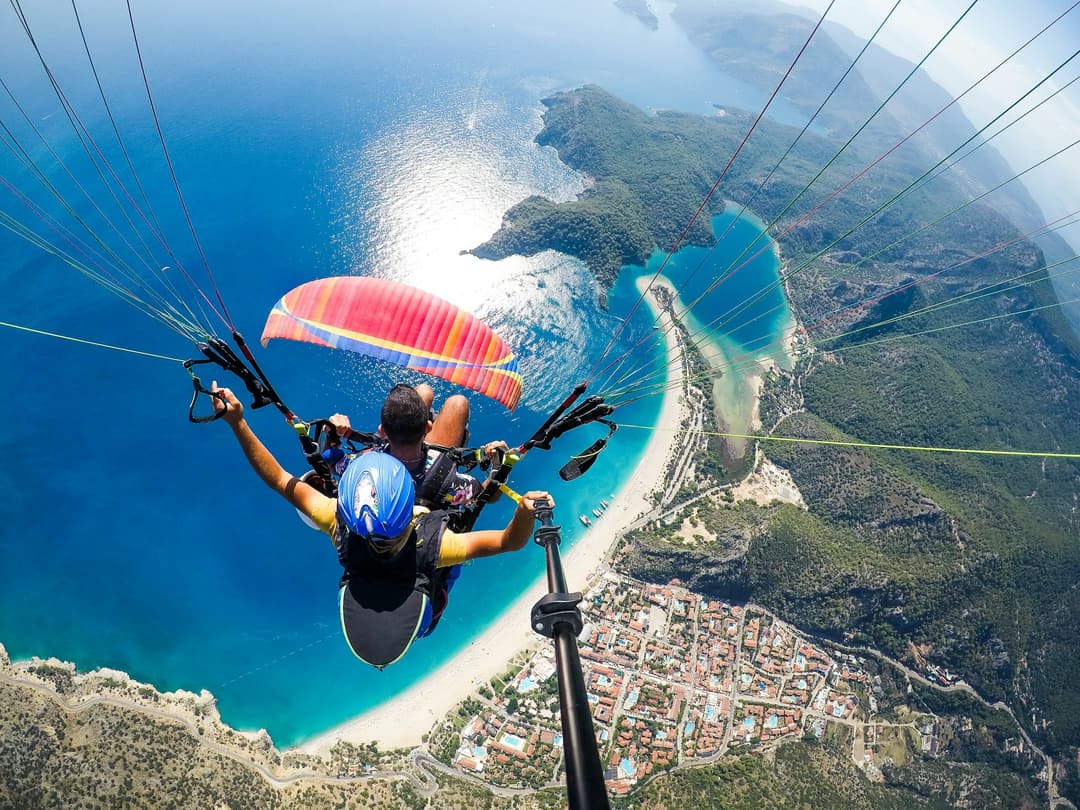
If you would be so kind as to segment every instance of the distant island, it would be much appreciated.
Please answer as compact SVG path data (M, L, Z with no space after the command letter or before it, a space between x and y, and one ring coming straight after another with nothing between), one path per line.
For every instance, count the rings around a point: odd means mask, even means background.
M649 4L648 0L615 0L616 7L634 16L643 24L651 30L656 30L659 26L659 20L653 12Z

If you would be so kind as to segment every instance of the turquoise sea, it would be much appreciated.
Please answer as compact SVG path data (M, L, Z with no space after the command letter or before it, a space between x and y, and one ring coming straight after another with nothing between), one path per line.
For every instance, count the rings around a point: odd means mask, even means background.
M475 395L472 438L523 442L573 385L583 379L637 297L632 282L643 268L624 269L605 312L596 307L598 290L580 264L553 253L492 263L459 254L490 236L506 208L532 192L570 200L583 181L535 142L544 95L592 81L640 106L710 113L714 101L756 109L764 99L714 70L663 14L655 32L607 2L550 2L528 13L507 4L396 3L393 11L341 2L302 6L246 2L165 9L135 1L132 7L162 127L195 226L233 320L254 345L272 303L289 288L313 278L348 273L380 274L425 287L474 311L498 329L521 356L527 395L513 416ZM6 411L0 441L0 639L12 657L53 656L85 668L114 667L161 688L214 692L224 721L242 729L266 727L278 745L291 745L337 724L405 689L470 641L544 568L538 547L469 566L438 633L385 673L362 667L348 653L336 624L337 562L331 547L257 482L222 424L190 425L185 418L191 383L179 364L0 329ZM1 321L180 358L191 356L194 347L38 249L2 230L0 237ZM123 3L82 9L84 29L132 161L186 267L199 267L147 111ZM347 411L356 425L375 427L381 396L401 374L352 356L278 342L257 355L287 404L307 419ZM20 28L10 19L0 26L0 74L50 148L35 140L10 98L0 98L0 115L84 216L95 218L74 185L96 182ZM551 489L568 546L580 533L577 517L619 488L649 437L645 431L620 430L588 476L567 485L554 471L602 432L598 428L565 437L551 452L533 451L515 471L514 487ZM120 165L67 2L43 0L24 5L42 52L112 163ZM303 469L296 442L276 411L252 414L253 427L288 467ZM8 150L1 151L0 175L26 195L41 191ZM637 316L619 342L655 359L647 317ZM750 292L776 278L774 260L734 276ZM625 423L649 424L660 404L654 396L618 414ZM725 285L729 298L709 299L693 312L704 324L723 311L735 287ZM700 256L688 250L664 271L676 281ZM0 189L0 211L22 217L25 210L6 186ZM715 273L738 248L724 243L704 272ZM765 334L787 318L782 310L754 322ZM487 526L505 522L509 507L498 503L485 516ZM50 149L71 166L72 178L56 168ZM756 335L741 332L728 339L749 343Z

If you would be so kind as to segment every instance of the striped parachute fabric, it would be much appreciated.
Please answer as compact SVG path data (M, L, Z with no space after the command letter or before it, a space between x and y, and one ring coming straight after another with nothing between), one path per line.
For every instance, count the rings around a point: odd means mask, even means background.
M273 337L307 342L361 353L445 379L483 394L514 410L520 398L523 384L516 357L497 334L470 313L430 293L399 282L377 278L351 276L327 278L308 282L289 291L272 309L261 336L263 346Z

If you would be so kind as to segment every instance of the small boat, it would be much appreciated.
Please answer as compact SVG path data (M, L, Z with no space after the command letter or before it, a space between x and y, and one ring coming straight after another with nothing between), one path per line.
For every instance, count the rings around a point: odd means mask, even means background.
M602 508L604 509L608 508L609 504L607 500L601 499L600 503Z
M584 514L578 516L583 525L587 526L591 525L591 520Z
M595 517L600 518L602 514L599 509L593 509L592 512Z

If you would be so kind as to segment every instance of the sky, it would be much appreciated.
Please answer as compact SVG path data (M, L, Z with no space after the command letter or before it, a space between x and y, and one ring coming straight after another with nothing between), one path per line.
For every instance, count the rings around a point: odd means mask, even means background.
M963 98L959 104L978 130L1063 63L1064 67L988 131L988 135L1080 75L1080 56L1073 57L1080 45L1080 4L1073 0L973 0L901 0L875 42L893 53L917 64L971 5L971 9L923 66L927 73L954 96L962 93L1059 15L1065 16ZM1080 136L1080 79L992 142L1015 171L1021 171L1062 149ZM1080 208L1080 148L1078 144L1023 178L1049 221ZM868 39L897 0L836 0L827 18ZM820 15L828 5L828 0L799 0L798 5ZM1060 233L1076 248L1080 243L1080 224Z

